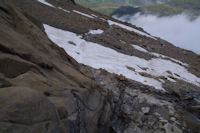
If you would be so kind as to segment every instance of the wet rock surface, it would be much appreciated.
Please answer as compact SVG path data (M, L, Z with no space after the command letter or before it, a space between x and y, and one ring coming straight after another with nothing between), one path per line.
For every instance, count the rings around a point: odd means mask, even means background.
M75 4L69 0L46 0L56 7L60 7L73 13L67 13L56 8L49 7L34 0L22 0L18 1L14 0L1 0L0 3L0 133L156 133L198 133L200 129L200 112L199 108L200 102L200 88L194 85L178 80L175 82L166 81L164 85L165 92L157 90L153 87L128 79L123 76L110 73L102 69L95 69L78 63L61 48L48 39L42 24L48 24L55 27L82 35L85 40L98 43L104 46L125 54L139 57L148 60L155 56L136 50L128 44L136 44L151 52L155 52L178 59L189 64L188 70L199 77L199 56L189 51L184 51L162 40L155 40L127 31L116 26L109 26L107 22L97 18L91 19L76 14L71 10L78 10L90 14L94 14L105 19L111 19ZM92 29L99 29L106 30L100 35L87 35L88 31ZM128 67L133 71L135 69Z

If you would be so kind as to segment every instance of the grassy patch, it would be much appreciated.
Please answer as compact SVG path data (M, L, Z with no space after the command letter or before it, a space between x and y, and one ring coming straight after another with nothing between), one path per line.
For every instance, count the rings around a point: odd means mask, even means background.
M103 8L101 9L97 9L96 11L104 15L110 16L110 14L111 14L117 9L111 8Z
M110 14L111 14L118 8L122 6L126 6L129 4L125 4L121 3L123 4L108 2L94 2L96 1L92 2L84 1L80 0L76 0L77 3L85 7L89 8L98 12L102 14L110 16Z
M120 7L121 5L125 5L123 4L114 3L108 2L93 2L81 1L77 1L78 4L79 2L79 4L89 8L96 9L94 8L108 7Z
M170 5L164 4L160 4L158 5L154 5L148 6L140 7L141 10L153 13L156 13L162 16L163 15L164 16L165 15L170 16L168 15L173 15L178 14L183 12L183 10L181 9L176 9L172 7L168 6Z
M195 14L200 14L200 0L169 0L171 1L163 4L154 5L142 6L142 5L138 8L142 11L144 11L147 13L157 14L160 16L170 16L182 13L184 11L188 11ZM105 15L110 15L118 8L122 6L134 6L137 2L138 1L134 0L117 1L113 0L103 1L97 0L74 0L79 4L96 11L101 13Z

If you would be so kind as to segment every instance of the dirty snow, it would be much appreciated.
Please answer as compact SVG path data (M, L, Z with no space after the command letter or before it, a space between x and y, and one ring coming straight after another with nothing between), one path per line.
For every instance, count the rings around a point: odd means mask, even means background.
M91 30L90 29L89 34L102 34L104 31L100 29L96 29L98 30Z
M58 9L63 10L65 12L69 13L71 12L67 10L60 7L58 7Z
M82 37L77 35L74 33L55 28L44 24L45 31L50 39L55 43L61 47L65 49L66 52L78 62L92 67L98 69L102 68L106 70L111 73L120 74L124 75L125 77L142 83L146 85L152 86L160 90L165 90L162 86L162 80L157 80L153 78L145 77L140 75L139 72L144 72L153 76L164 76L170 80L169 75L171 75L165 71L169 71L173 74L171 76L185 81L200 86L200 79L186 70L185 67L171 61L159 58L155 58L149 61L138 57L126 55L118 52L110 48L105 47L96 43L90 42L85 41ZM127 66L134 68L135 70L133 71L127 68ZM70 41L77 45L72 45L68 43ZM141 68L148 68L145 70ZM175 75L177 74L181 77Z
M74 10L72 11L83 16L84 16L91 18L95 18L93 16L80 12L76 10Z
M134 32L147 37L151 38L155 40L157 40L157 39L143 32L131 27L127 26L123 24L118 23L110 20L106 21L110 24L108 25L116 25L124 29L128 30L132 32Z
M38 2L42 3L48 6L54 7L54 8L56 7L51 4L47 2L45 1L47 0L38 0Z

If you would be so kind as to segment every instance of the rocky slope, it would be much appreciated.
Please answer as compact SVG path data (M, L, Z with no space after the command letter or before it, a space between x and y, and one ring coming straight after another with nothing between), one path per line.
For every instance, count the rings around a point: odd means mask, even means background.
M200 127L200 56L190 51L178 48L167 42L158 38L151 36L140 28L113 19L99 14L91 10L82 7L69 0L0 0L0 133L108 133L183 133L199 133Z

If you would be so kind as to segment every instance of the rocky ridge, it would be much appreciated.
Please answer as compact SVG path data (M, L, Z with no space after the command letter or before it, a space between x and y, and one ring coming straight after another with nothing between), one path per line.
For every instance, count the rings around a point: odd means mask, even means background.
M198 87L200 74L200 56L190 51L178 48L167 42L158 38L151 36L140 28L113 19L95 12L89 9L84 8L70 0L22 0L18 1L14 0L1 0L0 3L0 109L0 133L79 133L105 133L134 133L152 133L156 132L161 133L198 133L200 125L200 112L199 108L200 104L200 87ZM114 68L118 68L119 63L109 69L105 66L96 68L94 63L87 60L83 53L90 54L87 46L96 46L98 43L99 50L103 49L116 52L123 57L138 58L147 62L157 59L174 63L179 67L186 69L189 74L196 76L196 81L184 80L182 73L173 73L173 71L166 71L164 75L159 76L153 74L148 71L154 64L147 65L147 68L142 66L134 67L127 66L127 71L136 73L145 79L151 79L161 83L164 90L159 90L152 86L127 77L126 73L117 73ZM49 31L48 26L54 27L53 34ZM68 33L63 38L61 32Z

